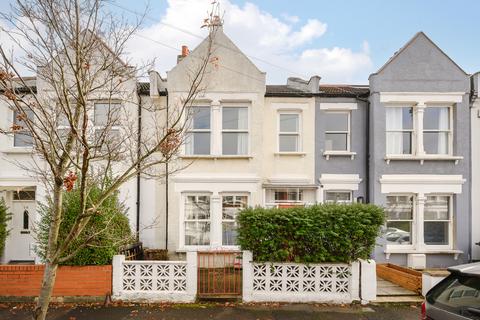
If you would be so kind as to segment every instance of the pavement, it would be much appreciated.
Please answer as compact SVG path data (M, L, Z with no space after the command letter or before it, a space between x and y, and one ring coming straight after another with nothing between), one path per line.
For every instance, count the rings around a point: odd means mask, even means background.
M237 320L308 320L312 319L333 320L355 319L370 320L408 320L419 319L421 307L417 304L395 305L374 305L362 306L358 305L336 306L309 304L251 304L223 303L218 304L148 305L111 305L106 307L100 304L78 305L53 305L50 310L47 319L55 320L66 319L64 320L110 319L120 320L124 319L159 320L202 319ZM5 320L9 319L16 320L30 319L32 305L24 304L1 304L0 309L0 319Z

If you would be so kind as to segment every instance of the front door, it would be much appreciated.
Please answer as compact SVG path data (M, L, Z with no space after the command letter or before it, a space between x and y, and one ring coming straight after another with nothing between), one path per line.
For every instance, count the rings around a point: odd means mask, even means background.
M8 243L10 247L9 249L10 255L9 256L10 261L34 261L34 254L33 249L34 241L32 233L32 224L34 220L34 216L36 211L35 201L29 200L13 200L9 211L12 213L12 219L10 222L11 229L10 230Z

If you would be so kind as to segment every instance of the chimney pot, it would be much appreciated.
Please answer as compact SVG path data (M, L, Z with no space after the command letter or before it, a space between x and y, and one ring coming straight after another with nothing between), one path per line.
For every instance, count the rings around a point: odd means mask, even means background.
M182 45L181 50L182 48L181 52L181 56L184 57L188 56L189 52L188 46L184 45Z

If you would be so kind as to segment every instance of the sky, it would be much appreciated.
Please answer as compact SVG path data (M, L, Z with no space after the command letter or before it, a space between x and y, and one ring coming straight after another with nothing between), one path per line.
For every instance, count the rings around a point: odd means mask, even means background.
M377 70L401 47L419 31L425 32L430 38L468 73L480 72L480 23L477 16L480 11L480 0L370 0L366 1L350 0L296 0L220 0L221 8L224 13L224 31L259 69L267 73L267 84L284 84L289 76L308 78L313 75L320 75L322 83L336 83L367 84L369 75ZM148 2L141 0L111 0L110 10L129 19L135 18L135 12L143 12L147 8L147 15L139 32L127 45L128 58L134 63L142 63L155 59L155 69L163 75L174 66L182 45L188 45L192 50L206 33L200 27L210 7L211 0L152 0ZM9 0L0 0L0 11L9 11ZM0 34L0 43L4 42L4 35Z

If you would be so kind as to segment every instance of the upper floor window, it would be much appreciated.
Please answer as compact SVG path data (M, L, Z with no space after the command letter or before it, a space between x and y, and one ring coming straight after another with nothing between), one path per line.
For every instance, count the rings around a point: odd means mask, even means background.
M440 154L445 155L450 153L451 126L450 121L450 107L427 107L424 112L423 141L425 153L430 154Z
M413 114L413 107L386 107L386 153L392 155L409 154L413 153Z
M207 155L211 154L211 107L207 106L198 106L190 108L188 114L192 119L190 128L187 134L185 144L185 153L188 155Z
M94 118L95 134L97 141L102 140L111 144L113 141L118 142L120 135L120 127L121 104L117 103L94 103Z
M14 125L19 128L14 134L14 147L29 147L33 146L33 138L26 125L24 117L25 117L31 121L34 119L34 115L33 111L29 110L25 110L22 112L18 112L16 109L14 112L14 117L13 121Z
M334 111L329 112L325 112L325 119L326 123L325 130L325 151L350 151L350 112Z
M390 106L386 107L386 151L387 155L447 155L452 154L452 146L453 142L452 135L452 108L448 106L420 105L414 106Z
M248 154L248 107L222 107L222 155L244 155Z
M279 116L279 152L301 152L300 141L300 113L280 113Z

